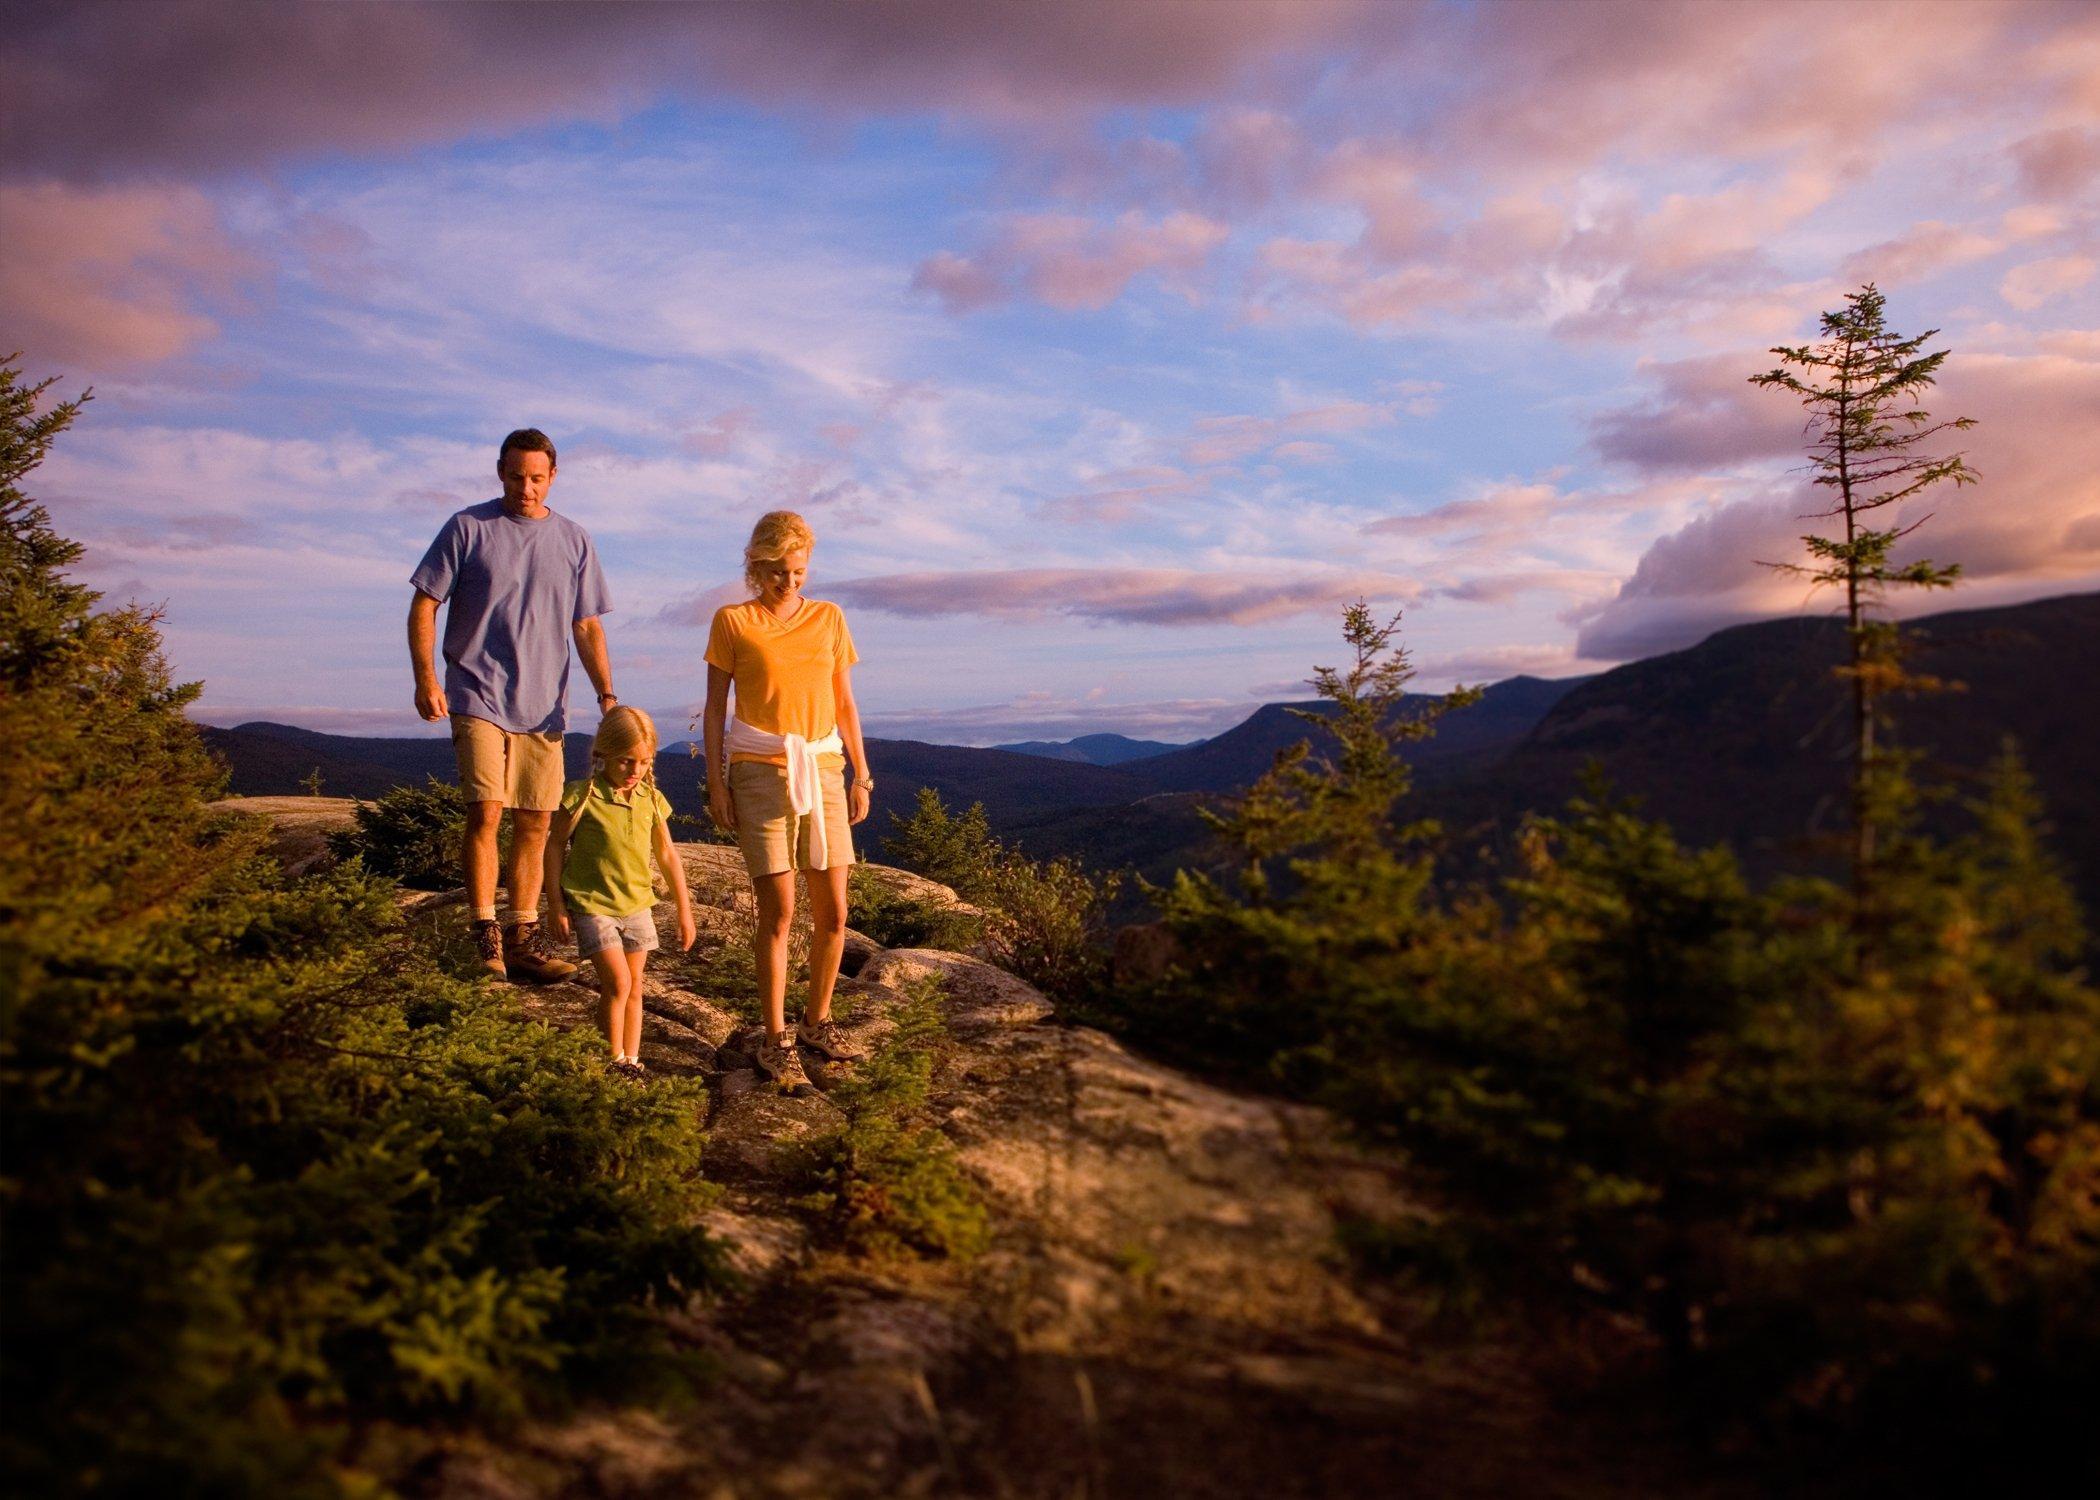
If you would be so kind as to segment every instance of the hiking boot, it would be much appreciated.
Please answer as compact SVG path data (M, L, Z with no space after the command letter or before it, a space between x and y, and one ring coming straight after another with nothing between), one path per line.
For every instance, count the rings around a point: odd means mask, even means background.
M867 1055L865 1049L847 1039L835 1021L828 1019L817 1024L798 1023L796 1031L797 1044L832 1062L849 1062L861 1060Z
M504 941L500 924L494 919L472 922L471 930L478 957L496 978L508 978L504 954Z
M761 1038L754 1051L753 1057L758 1071L783 1093L793 1093L809 1086L796 1049L791 1040L793 1032L784 1031Z
M555 955L544 939L537 922L522 922L503 930L502 960L510 978L534 984L548 984L568 978L576 972L577 965Z

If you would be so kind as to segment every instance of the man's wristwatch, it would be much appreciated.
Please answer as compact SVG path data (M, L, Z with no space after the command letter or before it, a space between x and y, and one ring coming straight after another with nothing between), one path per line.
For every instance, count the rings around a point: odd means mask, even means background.
M597 694L597 702L603 704L609 699L617 704L618 699L616 694L608 690Z
M871 777L856 778L853 784L856 788L872 791L875 785L875 780Z

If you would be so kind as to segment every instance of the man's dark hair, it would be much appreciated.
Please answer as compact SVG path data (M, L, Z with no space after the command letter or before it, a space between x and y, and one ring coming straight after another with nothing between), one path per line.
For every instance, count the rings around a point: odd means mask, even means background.
M545 433L536 428L524 428L512 431L503 440L499 448L499 467L510 451L543 452L548 456L551 468L558 465L555 446Z

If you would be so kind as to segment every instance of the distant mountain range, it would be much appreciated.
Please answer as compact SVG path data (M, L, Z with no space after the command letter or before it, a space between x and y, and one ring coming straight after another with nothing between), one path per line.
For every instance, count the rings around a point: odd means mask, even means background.
M1842 624L1832 619L1785 619L1727 629L1691 648L1580 679L1513 678L1491 686L1479 704L1441 719L1435 737L1406 747L1418 777L1408 815L1439 817L1460 852L1500 848L1528 812L1562 805L1590 762L1692 842L1730 841L1757 872L1815 862L1813 836L1842 826L1846 755L1844 698L1830 671L1844 653ZM1101 866L1131 864L1155 879L1206 856L1196 802L1244 787L1311 728L1290 711L1320 704L1268 704L1221 736L1173 748L1111 735L982 750L896 739L868 741L878 780L875 815L861 839L879 838L929 785L957 809L981 801L995 829L1037 854L1069 853ZM1966 785L2009 734L2018 740L2048 804L2054 842L2096 918L2100 918L2100 677L2100 594L2077 594L2010 607L1940 613L1905 626L1919 670L1966 684L1965 691L1908 702L1897 714L1900 739L1924 754L1924 774ZM328 794L370 796L426 775L453 776L452 746L442 735L389 739L337 736L271 723L203 731L231 768L233 791L251 795L292 793L316 769ZM702 810L698 763L680 746L659 757L658 781L679 812ZM566 745L571 775L583 774L588 740L578 733ZM1400 710L1415 714L1434 699L1414 696Z
M1061 742L1033 741L999 745L992 748L1020 754L1100 765L1115 765L1159 755L1188 747L1180 744L1139 740L1113 733L1096 733Z

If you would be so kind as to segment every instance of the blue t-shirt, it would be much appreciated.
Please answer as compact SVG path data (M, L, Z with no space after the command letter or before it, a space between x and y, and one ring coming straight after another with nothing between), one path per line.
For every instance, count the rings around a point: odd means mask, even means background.
M611 611L611 600L594 548L581 525L553 511L531 520L508 516L499 498L462 510L447 520L411 577L415 590L449 604L443 640L446 694L450 712L484 719L513 732L543 733L564 731L572 626Z

